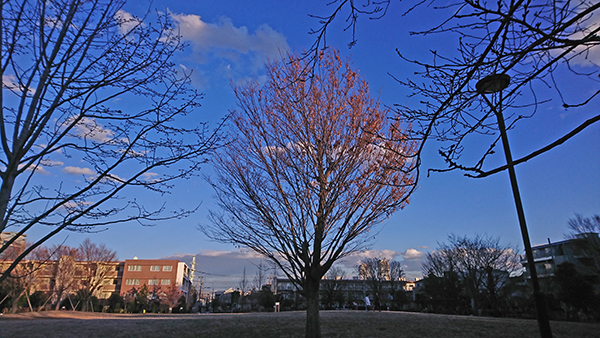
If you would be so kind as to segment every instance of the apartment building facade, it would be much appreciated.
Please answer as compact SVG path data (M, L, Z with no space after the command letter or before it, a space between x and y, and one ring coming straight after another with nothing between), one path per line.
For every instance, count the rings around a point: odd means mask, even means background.
M566 262L574 264L580 274L586 276L597 275L598 271L595 267L594 257L590 255L588 248L596 246L600 243L600 238L597 233L591 233L589 234L583 234L575 238L556 242L550 242L546 244L532 247L536 271L540 279L553 277L557 266ZM526 269L526 277L529 278L529 267L526 259L523 255L521 262Z
M151 290L161 289L165 290L175 285L181 290L187 301L191 296L191 291L190 270L186 263L175 260L150 260L132 259L123 261L123 273L121 281L120 294L123 296L137 290L145 285Z
M173 285L179 288L188 301L191 296L190 270L186 264L177 260L131 260L107 262L92 262L76 261L68 256L64 256L55 261L25 260L20 262L14 274L26 276L23 280L30 294L39 291L53 294L52 303L58 303L69 294L74 293L92 283L94 291L93 295L100 299L107 299L114 294L125 295L133 290L138 290L146 284L150 290L160 289L165 290ZM11 260L0 260L0 272L6 269L14 262ZM91 265L95 265L92 269Z

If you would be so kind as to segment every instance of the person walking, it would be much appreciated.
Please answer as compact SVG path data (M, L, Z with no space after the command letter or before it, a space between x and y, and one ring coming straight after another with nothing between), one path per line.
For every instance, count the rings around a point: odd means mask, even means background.
M369 294L367 293L365 297L365 310L368 311L370 306L371 306L370 297L369 299Z

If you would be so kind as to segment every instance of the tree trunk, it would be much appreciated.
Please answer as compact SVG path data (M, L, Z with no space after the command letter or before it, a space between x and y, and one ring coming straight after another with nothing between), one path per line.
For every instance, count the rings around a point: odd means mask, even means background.
M16 313L18 312L18 303L20 299L23 295L25 292L26 291L21 291L18 296L14 298L13 297L13 302L11 308L11 313L15 314Z
M8 205L10 201L11 194L13 187L16 175L14 172L8 172L8 168L7 171L2 178L2 183L0 187L0 232L3 232L5 229L7 224L6 221L6 214L8 209Z
M305 293L307 300L306 334L305 337L308 338L321 338L319 315L319 287L320 279L316 279L312 277L308 276L305 283Z

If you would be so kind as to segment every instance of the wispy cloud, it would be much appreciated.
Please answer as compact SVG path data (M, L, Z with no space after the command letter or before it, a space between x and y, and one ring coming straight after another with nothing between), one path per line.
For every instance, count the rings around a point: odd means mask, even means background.
M600 46L596 45L590 48L580 47L576 48L575 51L576 53L580 53L574 60L575 63L584 66L596 67L600 65ZM583 38L585 34L592 32L600 27L600 16L596 15L592 15L585 23L586 27L582 28L584 29L569 37L575 40Z
M147 172L143 174L142 175L142 179L146 181L153 182L159 181L158 180L158 178L159 174L157 173L151 172Z
M222 17L216 22L204 22L199 15L191 14L185 14L169 13L175 23L183 39L192 45L195 55L195 61L206 64L213 62L218 62L218 69L222 75L230 78L239 79L251 75L256 75L262 68L267 59L277 59L290 48L284 35L265 24L259 26L253 31L244 26L236 26L230 18ZM190 67L189 64L183 67Z
M57 166L61 166L64 165L64 162L60 161L51 160L47 159L44 159L40 161L40 164L47 167Z
M50 175L50 172L46 171L41 164L39 165L31 165L27 166L25 170L28 171L33 171L39 174L46 175ZM19 164L19 169L21 169L25 166L22 164L20 166Z
M94 175L96 174L92 169L88 168L77 167L71 166L67 166L61 171L64 173L74 175Z
M119 23L119 32L124 35L128 34L132 30L141 24L141 20L135 17L131 14L123 10L118 10L115 14L115 18Z
M10 90L14 92L23 92L26 88L25 86L19 84L15 76L16 75L9 74L11 75L2 75L2 87ZM28 93L32 95L35 91L33 88L27 88Z
M79 137L98 142L108 142L114 140L114 134L112 130L107 129L102 125L96 121L96 119L84 117L76 123L73 129L73 135ZM72 124L75 120L73 119L76 117L71 117L66 119L64 123L65 126Z

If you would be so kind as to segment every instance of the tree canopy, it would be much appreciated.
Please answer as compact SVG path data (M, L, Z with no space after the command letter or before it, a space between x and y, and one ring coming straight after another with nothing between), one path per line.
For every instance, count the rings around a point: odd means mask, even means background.
M248 247L272 260L306 294L309 305L309 319L307 323L307 336L317 336L318 327L311 327L311 309L316 312L318 326L318 293L319 281L336 260L364 247L371 237L369 232L390 214L406 205L409 196L416 186L412 173L414 168L410 158L416 145L403 137L405 126L388 120L387 112L370 96L367 85L347 61L342 60L334 50L321 53L317 66L311 74L305 71L310 65L298 56L290 55L283 61L268 64L266 84L252 82L234 87L239 108L232 112L233 125L227 146L214 157L216 176L211 180L221 211L211 212L213 224L202 227L209 237L222 241Z

